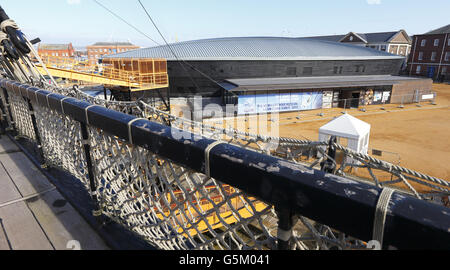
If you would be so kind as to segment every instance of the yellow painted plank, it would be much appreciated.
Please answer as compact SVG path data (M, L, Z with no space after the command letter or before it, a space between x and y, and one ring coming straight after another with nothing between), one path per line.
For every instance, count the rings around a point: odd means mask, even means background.
M81 72L61 69L49 67L47 67L48 72L55 77L59 77L74 80L88 82L96 84L110 85L117 86L122 86L131 88L132 92L149 90L154 89L164 88L168 87L168 84L147 84L141 85L137 83L133 83L126 81L108 78L106 77L94 74L89 74ZM45 76L47 74L43 67L37 66L38 71Z
M199 232L206 232L209 228L207 224L213 229L219 228L224 226L223 225L216 213L214 213L206 218L207 223L204 221L199 222L196 226ZM233 224L239 221L235 217L232 213L232 211L228 211L220 214L221 219L228 224ZM186 228L178 228L178 233L183 234L186 238L188 233L192 237L198 234L197 230L189 226ZM255 214L245 209L247 208L243 208L238 211L240 217L245 218L250 218ZM256 212L260 212L266 209L267 205L263 203L255 203L252 205L256 208ZM213 206L203 205L204 210L207 211ZM163 220L166 218L162 215L158 214L159 219ZM170 216L170 213L165 213L165 217ZM176 213L176 217L182 213ZM188 215L189 217L189 213L185 213Z
M105 84L122 86L129 87L139 87L139 85L137 84L119 80L111 79L101 76L93 74L88 74L79 72L47 67L48 72L55 77L60 77L72 80L76 80L94 83L101 84ZM44 75L47 73L45 71L41 66L36 66L39 72Z

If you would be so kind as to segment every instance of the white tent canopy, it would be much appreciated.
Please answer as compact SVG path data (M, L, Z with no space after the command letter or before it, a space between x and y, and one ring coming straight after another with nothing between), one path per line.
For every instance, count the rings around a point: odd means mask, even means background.
M338 143L351 149L359 153L367 154L369 147L369 140L371 128L371 125L360 120L348 114L346 114L333 120L324 126L320 128L319 133L319 141L329 141L332 135L338 137ZM347 146L344 142L345 140L348 141Z

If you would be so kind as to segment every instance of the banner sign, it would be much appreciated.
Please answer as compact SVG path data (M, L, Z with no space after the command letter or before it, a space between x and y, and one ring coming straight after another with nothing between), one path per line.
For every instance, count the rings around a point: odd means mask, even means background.
M383 92L382 102L385 103L389 100L391 94L389 93L391 92Z
M294 111L309 110L319 109L322 108L323 96L321 92L306 92L304 93L294 93L272 94L250 95L245 95L239 96L238 103L238 114L254 114L259 113L282 112Z
M333 91L324 91L323 94L323 108L325 109L332 108L333 100Z

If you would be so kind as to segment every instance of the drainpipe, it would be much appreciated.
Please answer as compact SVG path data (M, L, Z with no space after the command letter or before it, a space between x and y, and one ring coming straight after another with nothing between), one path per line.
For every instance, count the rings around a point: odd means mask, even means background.
M446 34L443 42L443 46L441 55L440 62L438 67L437 76L438 76L437 79L439 80L440 73L442 65L444 54L446 46L446 44L448 41L448 34Z
M412 56L411 63L410 72L409 76L412 76L412 71L413 67L414 59L416 55L415 54L417 46L418 37L416 36L415 35L415 39L414 50Z

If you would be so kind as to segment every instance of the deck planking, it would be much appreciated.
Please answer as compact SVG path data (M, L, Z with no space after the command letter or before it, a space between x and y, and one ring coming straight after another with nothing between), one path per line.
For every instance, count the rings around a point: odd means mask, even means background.
M0 142L0 250L67 250L69 241L79 241L82 250L105 250L110 249L90 225L85 221L71 204L67 202L64 198L41 172L9 138L2 136Z

